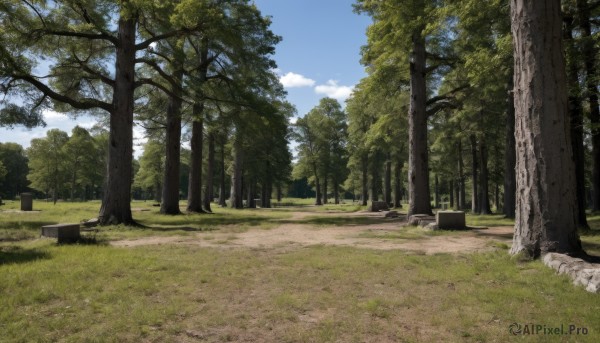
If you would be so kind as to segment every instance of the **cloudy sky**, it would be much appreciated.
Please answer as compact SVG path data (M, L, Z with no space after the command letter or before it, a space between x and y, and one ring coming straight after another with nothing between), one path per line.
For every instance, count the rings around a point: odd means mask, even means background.
M271 29L284 40L277 46L275 58L278 65L277 73L288 94L288 100L296 106L299 118L303 116L324 97L332 97L343 103L351 93L354 85L365 75L364 68L359 62L360 56L360 47L366 43L365 30L371 20L367 17L358 15L352 12L352 0L255 0L256 5L260 8L263 14L271 16L273 22ZM70 132L76 124L90 129L95 123L94 118L83 116L75 120L62 114L51 112L45 112L45 119L48 125L44 128L40 128L29 130L21 128L10 130L0 128L0 142L16 142L28 148L31 139L45 136L47 130L55 128ZM141 153L141 145L144 141L142 128L134 128L136 140L136 157Z

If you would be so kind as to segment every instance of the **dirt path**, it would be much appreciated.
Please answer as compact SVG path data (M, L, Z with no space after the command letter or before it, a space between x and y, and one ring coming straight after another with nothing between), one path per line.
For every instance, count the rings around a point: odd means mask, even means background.
M133 247L150 245L179 244L228 249L237 248L268 248L287 249L318 244L345 246L384 250L398 249L413 252L426 254L471 252L482 251L493 249L495 242L511 245L513 227L498 227L456 232L450 235L428 236L409 238L381 238L388 234L392 237L408 229L403 226L404 222L397 219L374 224L335 226L314 226L303 224L285 223L273 229L267 230L251 230L241 233L231 233L215 231L211 232L201 232L191 236L151 237L130 240L112 241L111 245L121 247ZM310 216L326 217L331 216L346 216L383 217L382 213L326 213L304 212L291 212L292 216L288 221L298 221Z

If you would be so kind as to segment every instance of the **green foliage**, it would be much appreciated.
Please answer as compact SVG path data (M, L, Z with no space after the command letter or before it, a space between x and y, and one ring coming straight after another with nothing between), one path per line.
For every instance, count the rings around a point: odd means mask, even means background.
M28 183L27 179L28 169L28 160L25 154L25 151L21 145L14 143L0 143L0 162L4 167L5 173L3 179L0 177L0 196L5 199L9 198L12 199L21 192L26 190Z

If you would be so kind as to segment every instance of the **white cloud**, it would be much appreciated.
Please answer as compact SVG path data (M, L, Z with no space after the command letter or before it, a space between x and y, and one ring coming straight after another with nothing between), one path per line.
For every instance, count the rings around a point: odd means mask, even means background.
M306 77L302 75L291 72L288 73L280 77L280 81L285 88L302 87L312 87L315 83L315 81Z
M297 117L294 117L290 118L290 123L292 124L296 124L296 123L298 119Z
M323 94L331 98L339 100L344 100L348 98L352 94L354 87L352 86L344 86L338 85L338 81L334 80L330 80L324 85L317 85L315 88L315 92L318 94Z

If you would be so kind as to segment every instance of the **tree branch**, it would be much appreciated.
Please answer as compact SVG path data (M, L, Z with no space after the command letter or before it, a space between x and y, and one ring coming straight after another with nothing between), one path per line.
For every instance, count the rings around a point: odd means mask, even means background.
M108 112L112 111L112 105L105 102L90 98L85 98L81 100L76 100L68 96L63 95L56 92L49 87L45 84L38 80L34 77L30 75L16 75L12 77L17 80L21 80L26 82L30 84L36 88L46 96L56 101L60 102L65 103L76 109L84 110L88 110L98 108L102 109Z

